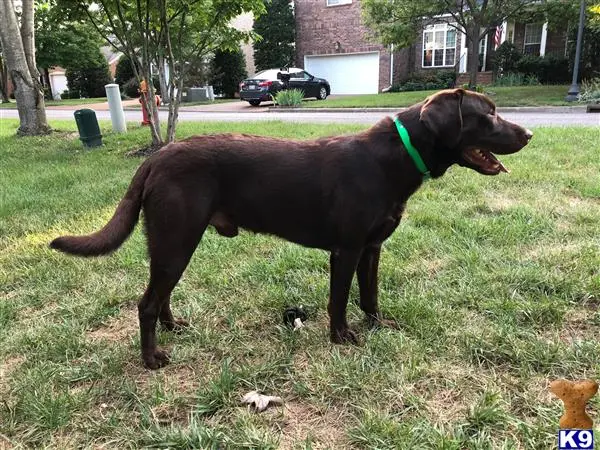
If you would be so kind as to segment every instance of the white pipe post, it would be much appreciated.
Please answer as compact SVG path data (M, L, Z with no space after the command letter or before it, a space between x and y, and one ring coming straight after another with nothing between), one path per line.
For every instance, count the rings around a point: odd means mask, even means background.
M121 100L121 96L118 84L105 84L105 89L107 97L112 125L113 131L117 133L125 133L127 130L124 113Z

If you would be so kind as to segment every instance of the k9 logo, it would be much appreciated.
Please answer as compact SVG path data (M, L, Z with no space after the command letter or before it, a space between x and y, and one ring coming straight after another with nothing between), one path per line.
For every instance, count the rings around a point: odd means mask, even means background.
M593 430L580 430L560 429L558 436L558 444L559 450L592 450L594 447L594 439Z

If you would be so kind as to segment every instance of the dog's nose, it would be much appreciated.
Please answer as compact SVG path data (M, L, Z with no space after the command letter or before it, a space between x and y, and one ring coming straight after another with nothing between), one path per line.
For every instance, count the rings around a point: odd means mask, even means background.
M525 133L527 140L530 140L533 136L533 132L531 130L527 129L526 128Z

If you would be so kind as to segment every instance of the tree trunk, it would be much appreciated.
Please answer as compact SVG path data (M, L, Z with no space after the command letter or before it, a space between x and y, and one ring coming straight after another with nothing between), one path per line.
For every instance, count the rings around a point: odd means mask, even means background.
M20 124L17 134L22 135L33 135L46 134L51 131L47 123L43 93L39 79L39 74L35 66L35 44L33 38L33 0L25 0L22 4L23 11L22 16L22 28L20 32L12 0L0 0L0 37L2 44L3 54L15 91L14 91L20 120Z
M164 142L161 134L160 123L158 112L158 108L155 99L155 91L149 68L149 61L147 66L144 69L146 77L148 90L147 95L143 97L145 100L146 106L148 113L150 124L152 139L152 145L155 150L160 149L164 144Z
M48 68L44 68L44 77L46 85L48 89L49 98L51 99L55 99L54 98L51 81L49 72Z
M468 57L469 89L475 90L477 86L477 80L479 64L479 31L480 27L476 24L473 24L467 31L466 40L467 38L468 53Z
M181 77L177 84L177 93L173 95L174 92L170 90L169 101L169 111L167 131L167 142L174 142L175 138L176 127L178 122L178 112L181 101L183 89L183 77ZM170 84L174 90L175 86L174 82Z
M164 57L161 50L159 48L157 58L157 63L159 80L160 90L160 94L163 104L165 104L169 101L168 98L168 89L167 82L165 74L165 62Z
M8 93L8 73L3 59L0 59L0 89L1 101L4 103L9 103L10 99Z
M150 123L149 126L151 132L152 142L152 149L157 150L164 145L160 129L160 125L156 103L154 100L154 95L155 91L152 82L150 74L150 62L142 60L141 64L135 53L130 54L132 55L127 55L132 63L132 68L135 76L139 84L142 80L146 80L146 86L147 90L145 95L141 95L141 100L144 104L148 113Z

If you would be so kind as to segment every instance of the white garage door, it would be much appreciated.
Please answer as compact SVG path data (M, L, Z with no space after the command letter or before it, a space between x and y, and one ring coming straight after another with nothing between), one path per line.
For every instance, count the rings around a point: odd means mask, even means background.
M305 56L305 70L314 76L327 79L331 87L331 94L367 94L378 93L379 67L379 52L368 53L339 55L309 56Z

